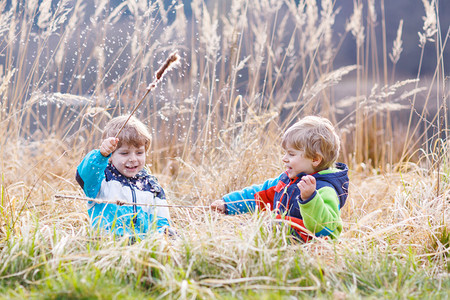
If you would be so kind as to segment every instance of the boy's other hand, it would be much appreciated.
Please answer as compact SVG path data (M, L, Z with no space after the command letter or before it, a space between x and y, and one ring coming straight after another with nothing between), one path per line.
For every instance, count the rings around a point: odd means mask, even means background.
M109 156L110 154L116 150L118 143L118 138L112 137L111 137L104 139L100 147L100 153L105 157Z
M313 194L316 189L316 181L314 177L310 175L305 175L307 176L303 176L301 180L297 185L300 190L301 195L301 199L304 201L310 198Z
M221 199L220 200L216 200L210 205L211 209L219 212L224 214L225 212L225 201Z

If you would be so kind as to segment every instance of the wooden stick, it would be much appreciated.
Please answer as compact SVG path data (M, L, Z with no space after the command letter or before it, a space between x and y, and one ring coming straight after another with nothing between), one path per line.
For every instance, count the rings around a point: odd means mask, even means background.
M158 204L143 203L139 203L127 202L120 200L106 200L96 199L85 197L80 196L66 195L57 194L53 196L58 200L61 199L68 199L84 201L90 201L101 204L101 203L110 204L115 204L120 206L124 205L129 206L135 205L140 206L160 207L181 208L193 208L206 209L210 209L210 207L208 206L183 205Z
M171 53L164 63L158 70L155 75L155 79L153 81L147 88L146 92L134 108L115 136L115 138L117 138L131 117L136 111L146 97L157 85L157 84L161 79L166 71L170 70L172 67L176 65L176 62L178 62L180 58L176 51L172 53Z

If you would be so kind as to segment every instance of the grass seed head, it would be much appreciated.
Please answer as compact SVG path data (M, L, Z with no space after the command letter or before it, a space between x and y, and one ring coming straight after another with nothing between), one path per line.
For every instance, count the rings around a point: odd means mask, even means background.
M158 70L156 73L156 79L159 80L160 80L165 73L167 71L176 66L176 63L179 62L180 58L180 57L177 52L172 52L174 53L171 53L165 62Z

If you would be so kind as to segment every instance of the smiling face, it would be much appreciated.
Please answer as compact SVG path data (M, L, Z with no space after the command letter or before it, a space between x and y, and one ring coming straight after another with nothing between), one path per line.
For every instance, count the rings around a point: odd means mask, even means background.
M306 157L303 150L298 150L294 148L289 144L285 149L285 154L282 159L285 165L287 174L291 179L296 177L300 173L312 174L317 171L315 170L322 160L323 159L319 156L313 159Z
M137 147L130 144L124 143L112 153L110 160L111 164L123 175L126 177L133 177L140 171L144 168L146 156L145 145Z

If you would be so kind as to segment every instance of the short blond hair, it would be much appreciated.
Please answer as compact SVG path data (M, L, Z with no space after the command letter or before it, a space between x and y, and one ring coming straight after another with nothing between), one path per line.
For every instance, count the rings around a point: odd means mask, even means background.
M318 156L322 157L322 162L317 166L316 171L323 170L333 166L339 156L340 146L340 139L330 121L325 118L317 116L306 116L286 130L282 138L282 146L284 149L291 147L297 150L303 150L306 158L315 158Z
M151 135L149 131L147 126L135 117L132 115L120 133L118 137L119 140L117 148L119 148L124 144L129 144L138 147L145 146L145 149L147 152L151 144ZM102 135L102 139L105 139L109 137L115 137L118 132L123 125L129 117L128 115L124 115L113 118L106 125Z

